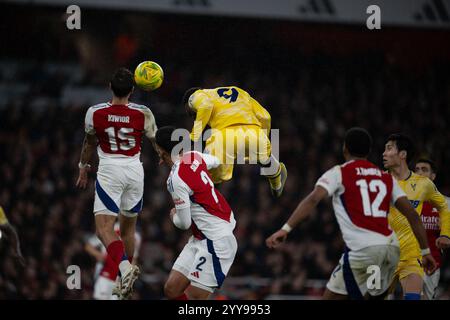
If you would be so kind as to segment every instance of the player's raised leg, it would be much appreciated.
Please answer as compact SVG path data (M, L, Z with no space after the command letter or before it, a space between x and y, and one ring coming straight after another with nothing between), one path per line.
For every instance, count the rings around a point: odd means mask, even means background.
M172 269L166 282L164 286L164 293L167 299L172 300L188 300L188 295L187 297L186 291L190 284L190 280L180 272L176 270Z
M115 266L118 266L119 270L121 273L121 295L128 295L140 271L131 265L125 252L125 247L122 240L119 237L114 231L114 224L116 220L116 216L109 214L107 210L96 212L95 218L97 235L100 239L106 248L109 256L112 260Z
M124 244L126 254L127 254L129 263L133 263L133 258L135 250L135 240L136 226L137 216L126 216L122 213L119 217L121 238Z
M114 224L116 220L116 216L108 214L108 211L102 211L96 212L95 219L97 236L98 236L106 248L109 256L115 264L119 266L119 269L123 277L131 272L131 265L129 261L125 252L125 248L123 242L119 237L114 231Z
M190 300L207 300L211 294L211 292L192 285L186 289L186 293Z
M133 288L134 284L138 277L140 273L140 269L137 265L133 264L133 259L135 251L135 236L137 216L126 216L127 213L123 212L119 217L121 238L124 244L125 251L128 261L131 265L130 271L126 274L122 274L121 280L114 292L118 292L120 299L127 299L131 296L133 292Z
M404 299L407 300L420 300L421 298L421 294L423 286L423 279L420 275L415 273L412 273L400 280L404 294Z
M272 148L271 143L268 137L263 130L259 129L253 129L257 131L256 132L258 149L257 154L258 158L258 162L261 167L261 174L268 178L271 190L272 195L276 197L280 197L283 191L287 178L287 170L284 164L278 161L278 160L272 153Z
M96 213L95 218L96 229L96 233L99 238L107 248L111 243L120 239L114 231L114 225L116 220L116 216L108 214L107 211L101 211Z

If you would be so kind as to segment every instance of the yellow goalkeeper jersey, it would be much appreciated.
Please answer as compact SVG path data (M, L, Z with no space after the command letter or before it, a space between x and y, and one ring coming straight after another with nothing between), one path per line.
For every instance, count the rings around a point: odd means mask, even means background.
M8 223L8 220L2 207L0 205L0 225L4 225Z
M189 104L196 112L196 117L191 134L191 139L196 142L200 137L207 124L213 129L221 130L227 127L239 125L254 125L259 126L263 129L270 130L271 117L268 111L263 107L245 91L235 86L221 87L213 89L203 89L195 91L191 96L189 100Z
M410 176L404 180L398 180L398 184L406 194L412 205L418 213L420 215L424 201L431 202L439 212L441 224L441 236L450 236L450 214L445 197L439 192L433 182L426 177L421 176L411 171ZM420 247L405 216L402 215L393 205L388 216L388 220L391 227L395 232L398 238L400 246L400 260L420 257Z

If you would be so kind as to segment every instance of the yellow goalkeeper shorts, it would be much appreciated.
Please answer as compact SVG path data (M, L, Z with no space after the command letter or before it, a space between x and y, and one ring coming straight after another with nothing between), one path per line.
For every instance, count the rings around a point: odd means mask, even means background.
M222 162L220 166L209 171L215 184L230 180L233 174L234 164L242 164L246 163L255 164L262 163L264 164L270 161L271 151L271 144L266 132L257 125L235 125L219 130L212 129L211 137L206 141L205 152L215 156Z
M400 281L401 280L411 274L416 274L422 277L423 279L424 275L424 271L421 262L421 257L413 257L415 258L411 258L404 260L400 260L395 273L395 277L396 275Z

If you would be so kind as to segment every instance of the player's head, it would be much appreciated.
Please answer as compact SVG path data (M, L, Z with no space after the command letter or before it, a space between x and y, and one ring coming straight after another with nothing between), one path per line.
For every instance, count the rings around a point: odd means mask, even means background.
M437 168L435 164L432 160L425 158L421 158L416 162L414 170L417 174L427 177L433 181L435 180L437 171Z
M133 92L134 86L134 79L133 75L129 69L123 68L118 68L113 75L110 82L110 87L112 91L114 96L118 98L124 98L129 96Z
M192 106L192 100L191 98L194 92L202 89L199 87L193 87L185 91L182 99L182 103L187 113L191 116L195 116L196 115L196 111Z
M357 127L353 127L346 132L345 136L343 149L344 157L348 160L353 157L362 158L367 158L370 152L372 145L372 139L368 131L362 128Z
M396 133L389 136L385 145L385 150L383 154L383 163L385 168L389 169L400 166L404 162L407 166L414 156L414 146L412 140L407 136L401 133Z
M155 138L157 152L159 156L161 161L170 166L174 163L173 162L171 156L172 150L180 141L172 141L172 135L176 128L172 126L165 126L160 128L156 131Z

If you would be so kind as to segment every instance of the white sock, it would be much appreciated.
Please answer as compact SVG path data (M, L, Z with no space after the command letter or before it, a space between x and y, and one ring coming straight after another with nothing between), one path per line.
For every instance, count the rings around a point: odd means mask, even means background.
M127 260L123 260L119 265L119 269L122 275L122 276L127 273L127 272L131 267L132 266L130 262Z

